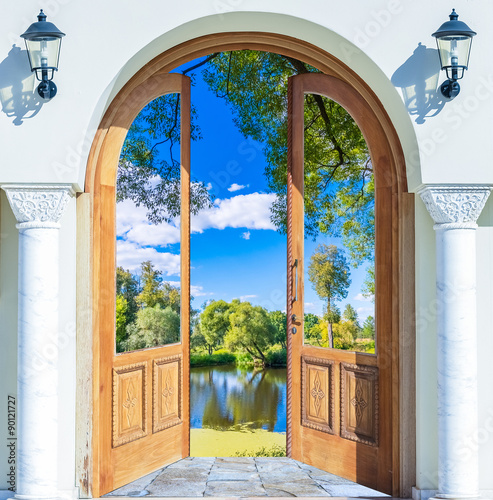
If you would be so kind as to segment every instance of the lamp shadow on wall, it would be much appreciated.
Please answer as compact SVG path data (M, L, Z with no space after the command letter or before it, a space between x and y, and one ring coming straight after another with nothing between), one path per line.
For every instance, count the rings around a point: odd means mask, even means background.
M440 72L440 68L438 50L428 48L420 43L411 56L396 70L392 76L391 81L394 86L401 88L405 104L411 116L416 116L416 123L421 124L425 122L427 118L437 115L443 108L446 101L440 91L438 83Z
M2 111L9 117L13 117L13 124L17 126L21 125L25 120L33 117L39 112L43 105L43 101L35 90L35 78L30 68L27 51L22 49L14 44L8 55L0 64L0 102L2 107Z

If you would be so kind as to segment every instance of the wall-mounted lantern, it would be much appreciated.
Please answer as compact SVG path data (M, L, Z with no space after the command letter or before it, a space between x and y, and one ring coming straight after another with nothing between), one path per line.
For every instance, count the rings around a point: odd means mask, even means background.
M41 82L37 88L39 96L48 101L56 95L57 88L53 81L54 72L58 70L58 66L61 43L61 38L66 35L60 31L53 23L46 21L46 16L41 9L38 17L38 21L32 24L21 36L25 41L31 67L31 71L35 72L37 79Z
M445 70L448 78L441 86L441 91L443 95L449 99L455 98L460 92L460 86L457 80L461 79L465 71L468 67L472 38L476 33L469 28L464 22L458 20L458 15L453 8L450 16L450 20L442 24L441 26L432 36L436 37L441 66L441 69Z

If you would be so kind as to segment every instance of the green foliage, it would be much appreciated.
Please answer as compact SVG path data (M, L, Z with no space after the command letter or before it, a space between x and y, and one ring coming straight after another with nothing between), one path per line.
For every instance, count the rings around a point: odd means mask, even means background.
M347 303L342 316L345 320L352 321L356 324L358 324L358 314L354 307L349 303Z
M203 311L200 316L200 332L211 355L213 350L223 343L223 340L230 327L230 315L235 306L233 304L229 304L223 300L210 301Z
M333 332L332 325L339 312L333 305L333 301L337 301L346 298L348 293L348 289L351 283L349 266L347 262L343 251L339 250L335 245L331 245L319 244L310 259L309 270L309 277L314 289L319 297L327 300L327 309L326 318L328 322L328 346L331 347L335 346L333 342Z
M138 206L142 205L147 208L148 220L156 224L169 220L180 215L180 162L174 156L179 154L177 150L180 138L179 94L170 94L156 98L142 110L134 121L128 133L121 152L117 176L117 201L130 199ZM211 206L211 198L204 184L199 182L191 182L191 210L195 215L202 208ZM196 111L192 105L191 140L200 139L200 131L196 124Z
M309 270L309 278L318 296L322 299L327 299L330 307L330 302L341 300L347 298L348 289L351 283L350 274L350 269L343 251L339 250L335 245L331 245L319 244L310 259ZM326 312L330 313L329 307Z
M286 348L280 348L271 347L266 355L266 365L271 366L286 366L287 362L287 352Z
M353 348L354 351L369 353L375 353L375 341L370 339L357 339Z
M373 317L372 316L368 316L363 324L363 327L361 333L361 337L367 339L375 339L375 322Z
M363 295L367 298L371 298L374 303L375 291L375 268L374 263L367 268L367 275L364 282L362 291Z
M207 366L229 364L233 364L236 360L236 356L232 353L223 350L210 354L191 354L190 359L190 366Z
M276 333L276 329L270 319L268 312L263 308L259 306L253 306L248 302L241 302L230 316L231 327L224 339L226 347L231 350L249 353L255 361L265 366L266 360L265 352L268 347L273 344Z
M162 305L164 302L164 291L162 288L162 272L155 269L151 261L146 261L141 263L141 272L140 276L141 284L141 290L136 299L137 304L141 307L149 307L151 308L158 304Z
M121 352L121 343L125 340L126 336L126 331L128 312L128 302L123 295L119 294L116 298L116 338L117 352Z
M367 147L360 130L349 114L338 104L318 95L306 94L305 102L305 232L314 237L321 233L342 238L344 246L348 249L351 260L355 265L373 257L374 241L374 188L372 168ZM263 145L267 164L265 172L271 190L278 195L272 213L272 219L281 232L286 230L287 128L287 80L290 75L319 71L300 61L276 54L246 50L219 54L211 60L203 73L204 79L216 95L224 97L230 105L235 116L234 122L245 137L250 137Z
M340 349L351 349L357 337L360 330L354 321L342 319L339 323L333 324L334 347Z
M235 452L234 456L239 457L286 457L286 447L279 445L274 445L268 448L264 446L256 450L246 450Z
M274 342L280 344L285 350L286 346L287 317L286 313L278 310L269 312L269 314L272 324L276 327L276 332Z
M122 343L125 351L141 349L174 343L180 341L180 317L178 313L174 311L169 307L163 309L157 304L153 307L147 307L139 310L137 314L137 318L135 322L127 327L127 339Z

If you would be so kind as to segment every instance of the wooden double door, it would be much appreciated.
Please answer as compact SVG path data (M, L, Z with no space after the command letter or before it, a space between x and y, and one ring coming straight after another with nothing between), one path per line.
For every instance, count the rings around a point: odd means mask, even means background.
M392 289L391 254L392 229L386 217L386 204L392 203L391 192L379 178L377 165L386 163L385 152L379 149L378 125L368 112L366 103L350 86L331 76L312 73L291 77L289 83L288 245L287 267L288 277L287 303L288 323L288 403L287 444L290 457L389 494L395 494L398 472L392 460L396 419L393 413L392 389L395 378L391 339L391 325L384 322L392 313L391 301L385 301ZM303 342L304 288L303 278L304 204L303 200L304 98L306 93L324 95L338 102L348 110L362 130L369 146L376 174L376 318L378 346L376 355L313 347ZM101 338L97 378L98 406L94 408L100 434L94 438L99 448L95 465L96 493L102 495L157 469L189 455L189 338L190 264L189 249L190 225L189 195L190 191L190 79L181 75L160 75L159 94L180 92L181 101L181 340L178 344L115 355L114 338ZM105 207L106 232L115 239L114 203ZM114 273L114 246L107 251L106 280ZM108 299L106 307L107 321L114 320L114 302ZM110 191L100 200L114 200L114 186L100 186Z

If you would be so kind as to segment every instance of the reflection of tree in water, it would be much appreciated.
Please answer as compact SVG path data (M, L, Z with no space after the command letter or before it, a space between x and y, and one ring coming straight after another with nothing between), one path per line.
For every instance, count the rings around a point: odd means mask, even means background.
M255 429L263 428L273 432L278 418L278 407L282 400L282 388L285 384L285 370L244 371L232 366L206 367L193 370L191 378L191 403L199 409L203 409L201 427L224 430L233 428L239 430L243 428ZM200 422L192 422L192 427L196 426Z

